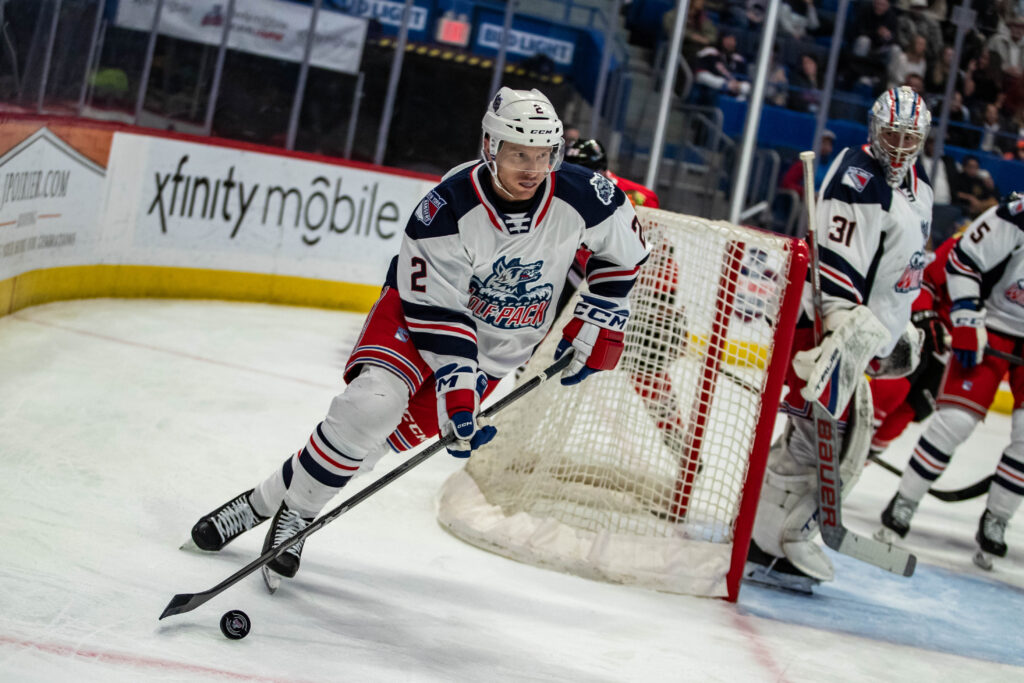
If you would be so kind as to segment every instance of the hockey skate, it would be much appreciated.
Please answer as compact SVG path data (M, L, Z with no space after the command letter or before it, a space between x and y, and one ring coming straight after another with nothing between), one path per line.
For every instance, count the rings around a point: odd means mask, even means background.
M986 509L979 521L979 526L975 539L980 547L973 558L974 564L989 572L993 567L993 557L1005 557L1008 549L1004 539L1007 521L995 516L990 510Z
M919 503L903 496L897 492L881 514L882 527L873 535L877 541L893 544L897 537L904 538L910 530L910 522Z
M821 582L805 573L792 564L788 559L771 555L760 548L755 542L751 541L744 570L744 580L753 583L807 595L813 594L813 587Z
M273 520L266 536L262 552L266 552L291 538L306 528L314 520L310 518L303 518L299 513L288 508L287 503L282 503ZM265 568L271 570L277 574L289 578L294 577L299 568L302 549L304 543L304 539L286 549L282 554L267 562ZM265 571L264 578L270 591L274 592L277 586L272 575Z
M267 519L255 512L249 499L254 489L250 489L200 518L191 530L191 538L197 548L207 551L218 551L247 530L254 528Z

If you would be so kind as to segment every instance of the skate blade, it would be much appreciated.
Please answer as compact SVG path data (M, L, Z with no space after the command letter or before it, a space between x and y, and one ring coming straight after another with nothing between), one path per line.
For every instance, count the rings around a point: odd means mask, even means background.
M762 565L748 562L745 567L743 580L756 584L804 595L813 595L813 587L821 582L811 577L801 577L772 571Z
M979 549L972 558L975 565L984 570L989 571L993 570L993 556Z
M204 550L195 544L194 540L190 538L180 546L179 545L179 549L183 551L192 552L203 554L208 554L214 551L208 551Z
M274 572L264 565L261 569L261 572L263 579L265 585L270 594L276 593L281 583L281 576Z

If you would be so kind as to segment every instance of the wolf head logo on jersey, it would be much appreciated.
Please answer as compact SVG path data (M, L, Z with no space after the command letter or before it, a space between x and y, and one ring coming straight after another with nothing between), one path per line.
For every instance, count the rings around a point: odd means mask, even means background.
M501 329L513 329L525 327L539 328L544 322L545 314L553 296L553 284L541 284L533 287L529 285L540 279L543 261L523 264L519 258L508 260L503 255L492 267L492 274L483 279L473 275L470 281L470 295L469 308L473 316Z
M1024 306L1024 279L1019 279L1009 287L1005 292L1006 299L1020 306Z
M607 206L611 204L614 196L615 185L606 177L599 173L594 173L589 182L594 188L598 198L602 203Z
M437 192L432 190L421 202L417 212L418 219L425 225L430 225L437 213L447 203Z
M898 292L910 292L920 290L926 261L925 255L923 251L917 251L911 256L910 261L904 272L896 284L894 289Z

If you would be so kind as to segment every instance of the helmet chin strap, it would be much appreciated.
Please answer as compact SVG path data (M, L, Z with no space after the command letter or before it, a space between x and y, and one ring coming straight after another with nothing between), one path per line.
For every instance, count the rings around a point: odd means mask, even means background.
M515 200L515 198L501 183L497 171L497 164L496 160L487 161L487 166L491 174L494 186L511 200Z

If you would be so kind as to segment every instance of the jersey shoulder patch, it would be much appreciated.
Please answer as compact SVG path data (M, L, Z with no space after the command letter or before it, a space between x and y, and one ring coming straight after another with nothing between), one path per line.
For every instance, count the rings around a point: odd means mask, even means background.
M996 216L1016 226L1019 230L1024 230L1024 197L1013 201L1001 203L996 210Z
M554 194L574 209L581 217L587 227L599 224L610 216L628 200L623 192L604 175L580 166L569 164L561 167L557 172L557 181L554 186Z
M850 204L879 204L883 210L889 210L892 200L892 188L886 183L884 170L878 162L862 148L846 150L824 193L824 199L833 199Z
M407 224L406 235L413 239L420 239L455 234L458 230L458 221L478 203L470 176L475 164L467 164L452 171L419 201Z

